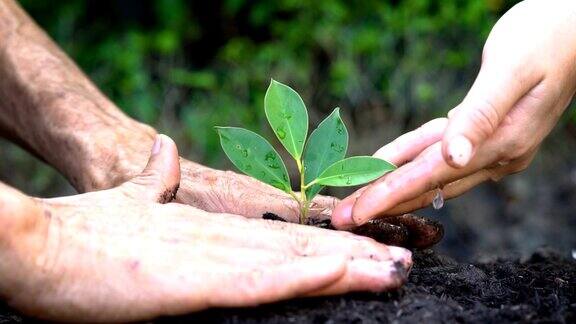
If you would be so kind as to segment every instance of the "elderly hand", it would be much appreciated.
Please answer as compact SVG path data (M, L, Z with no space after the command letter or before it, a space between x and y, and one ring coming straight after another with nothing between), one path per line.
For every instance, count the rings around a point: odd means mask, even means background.
M497 180L509 174L521 171L529 165L542 141L548 135L571 100L576 89L576 2L559 0L552 1L528 0L517 5L502 17L493 29L485 45L481 69L472 87L462 103L450 111L447 118L436 119L404 135L377 151L374 155L388 160L400 166L397 170L375 183L360 190L342 201L336 208L332 217L333 224L342 229L364 224L370 219L407 212L429 205L440 187L445 198L456 197L485 180Z
M132 321L149 319L157 316L180 314L212 307L248 306L300 296L328 295L356 291L382 291L398 287L404 282L411 263L411 253L403 248L389 247L347 232L332 231L293 224L246 218L229 214L214 214L186 205L170 202L176 192L180 178L177 149L169 137L159 136L154 145L148 165L140 175L116 188L67 197L50 199L33 199L0 184L0 296L25 313L45 319L60 321Z

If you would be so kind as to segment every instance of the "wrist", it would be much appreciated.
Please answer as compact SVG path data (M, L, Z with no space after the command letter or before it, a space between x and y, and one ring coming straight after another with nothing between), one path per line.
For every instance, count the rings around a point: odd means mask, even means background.
M0 85L0 132L50 164L63 174L79 192L111 187L138 173L144 166L156 133L152 128L137 122L127 116L105 97L71 60L55 45L13 1L0 2Z

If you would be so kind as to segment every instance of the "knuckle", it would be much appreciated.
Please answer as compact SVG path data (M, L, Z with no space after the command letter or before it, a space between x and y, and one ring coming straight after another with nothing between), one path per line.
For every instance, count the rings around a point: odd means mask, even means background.
M477 102L474 109L469 113L469 118L474 129L482 138L486 138L493 134L497 128L500 118L497 111L495 106L487 99L484 99Z
M512 174L521 172L527 169L531 163L532 159L530 158L520 158L522 159L517 159L510 163L502 166L488 169L485 170L489 179L492 181L497 182L503 178L504 176Z
M311 237L307 235L297 235L292 239L290 249L293 255L298 256L308 256L314 254L315 248L313 241Z
M244 282L246 286L250 291L262 282L265 276L264 271L265 270L256 268L248 272L244 279Z
M236 284L235 283L238 295L242 296L242 300L249 304L256 303L260 297L262 293L262 287L266 278L265 270L257 268L244 272L240 277Z
M224 173L222 177L217 177L216 180L219 185L230 186L236 185L240 185L239 181L237 180L238 174L232 171L228 170L223 172Z
M421 128L423 128L427 130L428 131L443 129L447 126L448 120L448 118L444 117L439 117L441 118L436 118L428 122L421 126Z
M404 177L402 174L398 173L399 174L387 176L384 180L383 184L389 191L394 192L399 190L402 185L402 178Z
M499 154L500 160L514 160L520 157L525 155L530 150L530 146L526 141L522 140L522 136L515 136L508 141L507 145L505 145L503 151Z

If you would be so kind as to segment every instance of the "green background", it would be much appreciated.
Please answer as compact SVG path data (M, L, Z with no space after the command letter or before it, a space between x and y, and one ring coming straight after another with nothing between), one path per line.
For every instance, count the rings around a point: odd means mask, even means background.
M213 126L240 126L271 136L265 118L263 106L264 93L271 77L289 85L300 92L309 109L314 127L338 105L350 132L350 154L370 154L399 135L434 117L442 116L462 99L478 71L483 44L492 26L516 1L498 0L475 1L459 0L364 1L324 0L307 1L287 0L270 1L220 0L205 1L159 0L90 1L70 0L53 1L25 0L21 4L108 96L130 116L152 125L175 139L183 156L215 167L231 168L219 145ZM576 201L572 182L567 183L567 198L559 202L557 188L565 182L573 168L574 124L568 116L560 124L532 167L522 175L500 183L481 186L466 197L447 204L443 212L423 211L444 221L448 232L445 247L471 245L460 253L463 257L488 247L521 250L552 241L561 249L576 245L576 239L565 236L576 230L572 216L565 216ZM32 195L53 196L74 192L58 174L13 145L1 141L0 179ZM544 224L540 221L554 216L533 215L536 220L522 214L534 213L542 207L544 212L562 214ZM492 223L489 233L476 231ZM526 244L523 238L529 234L536 237ZM516 228L522 229L515 239ZM338 196L346 192L332 191Z

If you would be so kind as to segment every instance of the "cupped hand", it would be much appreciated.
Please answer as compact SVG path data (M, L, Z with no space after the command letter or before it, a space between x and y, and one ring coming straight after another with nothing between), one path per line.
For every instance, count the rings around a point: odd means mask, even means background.
M572 1L561 1L527 0L517 5L502 17L494 27L484 47L482 65L477 78L464 100L448 114L448 118L441 118L428 122L416 130L403 135L376 152L375 156L386 159L398 165L398 169L373 184L361 189L338 204L332 216L332 223L339 228L347 228L361 225L374 218L403 213L428 206L440 190L445 198L452 198L487 180L498 180L506 175L524 170L531 162L539 146L555 125L563 112L569 104L576 90L576 3Z
M0 211L0 295L13 306L28 314L45 319L61 321L128 321L143 320L163 315L180 314L212 307L248 306L301 296L328 295L356 291L381 291L399 287L405 280L411 264L411 253L403 248L389 247L347 232L332 231L294 224L247 218L229 214L214 214L190 206L172 202L180 180L177 151L174 143L164 135L156 139L148 165L140 175L116 188L67 197L51 199L34 199L2 186Z

